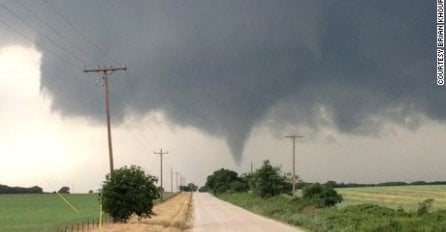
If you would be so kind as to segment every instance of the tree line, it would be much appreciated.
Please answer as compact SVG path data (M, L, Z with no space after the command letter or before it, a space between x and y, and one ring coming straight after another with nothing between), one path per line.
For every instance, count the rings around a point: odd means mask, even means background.
M17 186L12 187L5 185L0 185L0 194L36 194L43 193L43 189L41 187L37 186L29 187L30 188L22 187L15 187Z
M374 184L370 184L350 183L338 183L334 181L328 181L324 184L326 185L335 188L341 188L362 187L369 187L390 186L401 186L422 185L446 185L446 181L430 181L432 182L422 181L407 182L399 181L385 182ZM300 183L300 185L304 185L307 183Z
M280 167L272 166L269 160L265 160L260 168L250 173L246 173L239 176L237 172L223 168L215 171L207 177L206 185L199 190L201 191L208 191L215 195L225 194L226 193L249 192L263 198L268 198L283 194L291 196L295 201L299 201L299 203L302 207L311 205L318 208L329 207L335 205L343 200L341 195L336 192L334 188L319 183L307 184L302 188L302 197L297 197L292 192L292 176L287 173L283 173Z

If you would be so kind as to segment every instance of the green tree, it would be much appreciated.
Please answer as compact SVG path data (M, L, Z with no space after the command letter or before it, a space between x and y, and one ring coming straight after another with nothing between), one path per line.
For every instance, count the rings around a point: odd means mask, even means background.
M115 222L126 222L132 214L136 214L139 217L148 217L152 214L153 200L160 198L161 194L155 185L157 178L150 175L146 175L144 171L139 167L133 165L129 168L126 166L113 171L111 174L107 174L106 179L103 183L102 190L103 210L111 215Z
M227 192L238 192L247 191L248 187L247 183L243 179L238 176L237 172L223 168L216 171L211 175L207 177L206 187L214 194L219 194Z
M208 190L207 186L201 186L198 191L201 192L207 192Z
M249 177L254 193L264 198L273 196L281 193L288 192L290 184L288 180L287 182L287 177L281 173L281 167L274 167L271 165L269 160L264 160L262 167L256 170L253 176Z
M63 193L67 194L70 193L70 188L66 186L64 186L60 188L58 192L59 193Z
M180 191L190 192L194 192L197 191L198 187L198 186L193 183L189 183L189 184L185 186L180 186L179 189L180 187Z
M337 193L335 189L318 183L314 183L316 184L311 184L304 187L302 191L303 193L303 199L310 201L318 207L320 208L333 206L338 203L342 202L343 199L341 195Z

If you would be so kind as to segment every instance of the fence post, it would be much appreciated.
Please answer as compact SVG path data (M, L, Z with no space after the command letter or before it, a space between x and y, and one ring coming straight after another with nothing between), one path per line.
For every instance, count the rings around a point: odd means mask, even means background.
M74 232L74 224L72 224L71 227L71 232Z

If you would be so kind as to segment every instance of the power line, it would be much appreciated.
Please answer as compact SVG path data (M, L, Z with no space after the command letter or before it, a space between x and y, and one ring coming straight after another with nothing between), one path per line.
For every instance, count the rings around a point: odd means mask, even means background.
M51 43L58 48L64 51L68 54L73 58L78 60L81 64L81 65L84 64L89 63L84 61L84 60L73 54L64 47L58 44L50 38L44 34L40 34L45 38ZM38 33L38 29L22 17L9 8L7 6L0 2L0 7L1 7L6 10L17 18L31 28L37 33Z
M68 37L59 32L52 26L47 22L39 16L32 10L25 5L22 1L17 1L20 5L36 18L45 25L58 36L66 41L82 53L86 55L93 60L94 62L95 58L79 46L78 46Z
M115 60L102 49L91 39L85 34L81 32L81 30L77 28L74 24L70 22L70 20L62 14L46 0L43 0L50 9L60 18L74 30L79 34L88 42L91 44L99 51L105 56L109 58L109 59L117 64L119 62L113 61Z
M16 29L7 23L0 19L0 23L12 31L26 40L27 40L33 44L35 44L35 41L31 38L25 34ZM69 67L76 66L78 66L77 65L68 60L64 57L56 53L50 49L43 47L39 47L43 50L48 52L57 57L61 58L62 61L69 65Z

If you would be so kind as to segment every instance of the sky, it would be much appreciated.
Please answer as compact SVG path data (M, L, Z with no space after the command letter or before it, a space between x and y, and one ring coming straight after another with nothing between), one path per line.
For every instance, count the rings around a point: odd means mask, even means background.
M21 1L0 0L0 160L0 184L27 186L39 185L46 191L54 191L67 184L75 193L98 189L109 169L103 91L99 75L82 73L84 67L127 65L128 71L114 73L110 78L110 99L115 167L136 164L155 176L160 176L160 157L153 151L166 150L170 153L164 156L164 189L171 190L170 168L184 176L187 182L203 185L208 175L218 168L230 168L240 173L249 172L251 161L256 169L267 158L287 172L291 171L292 142L283 136L296 133L305 136L296 141L296 172L305 181L328 181L370 183L389 181L443 180L446 175L444 149L446 109L444 101L446 94L443 87L435 85L435 5L419 1L240 1L70 1Z

